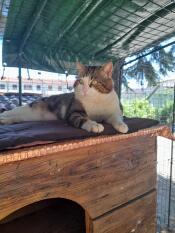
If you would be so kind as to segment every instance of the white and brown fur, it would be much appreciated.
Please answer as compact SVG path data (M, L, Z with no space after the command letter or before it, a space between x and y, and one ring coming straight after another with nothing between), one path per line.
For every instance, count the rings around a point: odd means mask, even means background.
M74 93L69 93L47 97L45 97L28 105L22 106L9 111L4 112L0 114L0 124L10 124L19 122L30 121L38 121L51 120L62 119L66 121L71 125L78 128L81 128L90 132L101 133L104 129L102 122L105 122L110 124L118 131L122 133L127 133L128 129L127 125L123 122L121 109L120 108L118 97L113 87L112 75L113 67L112 63L110 62L102 66L94 67L90 67L77 63L78 74L78 78L75 82L74 87Z

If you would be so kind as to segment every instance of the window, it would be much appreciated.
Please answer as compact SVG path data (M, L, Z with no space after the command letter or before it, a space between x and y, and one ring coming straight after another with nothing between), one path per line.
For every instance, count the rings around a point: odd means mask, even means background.
M12 87L13 90L17 90L17 87L19 87L15 84L13 84Z
M58 91L62 91L62 86L58 86Z
M39 92L41 89L41 85L37 85L36 88Z
M52 85L48 85L48 91L52 91Z
M32 90L32 85L27 85L26 83L24 86L24 90Z
M0 84L0 89L5 89L5 84Z

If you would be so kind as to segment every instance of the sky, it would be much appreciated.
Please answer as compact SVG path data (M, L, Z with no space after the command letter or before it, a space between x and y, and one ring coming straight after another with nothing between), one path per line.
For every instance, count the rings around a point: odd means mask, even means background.
M30 77L30 78L35 79L42 79L42 77L48 77L52 79L58 79L59 76L59 79L64 79L65 81L65 74L60 74L48 72L43 71L33 70L29 69ZM17 77L18 75L18 68L6 67L4 76L9 77ZM146 83L142 86L139 84L134 80L129 80L128 83L131 88L141 88L146 87ZM1 77L3 73L2 60L2 40L0 40L0 77ZM162 80L173 79L175 79L175 73L171 73L173 72L169 73L168 74L166 77L162 77ZM28 76L27 69L22 69L22 77L27 78L28 78ZM169 43L174 40L175 40L174 36L173 38L169 39L162 43L162 45ZM73 78L75 77L70 75L68 78ZM131 59L129 58L126 60L128 61ZM169 48L170 47L166 48L168 50ZM130 58L133 59L133 58L134 57Z

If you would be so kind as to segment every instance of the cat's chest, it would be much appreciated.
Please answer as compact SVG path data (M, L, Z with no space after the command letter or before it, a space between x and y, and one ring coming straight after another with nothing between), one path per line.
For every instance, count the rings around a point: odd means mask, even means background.
M93 120L103 120L103 119L107 114L106 110L107 111L105 104L96 104L90 103L85 102L83 105L85 109L88 116Z
M99 121L103 121L104 120L110 116L115 112L115 104L116 104L114 100L109 98L108 99L98 98L91 99L85 98L87 99L82 100L83 107L84 107L87 114L90 118L90 119Z

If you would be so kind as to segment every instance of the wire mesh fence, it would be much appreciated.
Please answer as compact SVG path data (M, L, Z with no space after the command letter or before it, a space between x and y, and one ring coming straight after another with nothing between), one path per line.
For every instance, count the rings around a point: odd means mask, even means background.
M175 79L171 79L166 81L160 82L153 86L145 87L141 84L139 88L130 89L123 87L122 90L121 99L124 110L124 115L131 117L141 117L157 119L161 124L167 124L175 133L175 126L173 120L174 93ZM175 149L174 151L175 141L174 143L170 140L162 137L158 137L157 142L157 232L161 232L162 229L171 229L175 232Z
M119 1L103 0L83 1L79 0L70 2L58 0L44 1L13 0L11 1L7 24L4 36L3 62L10 66L19 66L18 55L20 50L20 61L23 67L59 72L67 71L70 73L75 72L75 67L74 62L79 59L86 64L98 64L110 60L115 61L119 58L123 58L139 52L146 48L157 46L158 41L160 42L174 33L175 13L174 15L175 6L175 2L171 0L148 0L140 1L136 0L130 1L131 0Z
M157 84L156 86L151 87L132 90L126 90L122 92L122 101L125 108L124 109L124 113L128 115L129 116L148 117L152 118L157 119L159 120L161 124L172 124L173 102L174 84L175 80L169 80L169 81Z
M158 183L157 192L157 216L158 230L166 228L167 228L169 224L169 228L175 230L175 211L174 213L175 205L175 191L174 187L175 179L175 167L173 163L172 165L173 171L173 175L171 178L170 169L171 171L172 153L172 141L161 137L159 137L157 141L157 162L158 160L157 167L157 179ZM170 185L172 185L172 189L170 189ZM175 156L174 152L172 156Z

